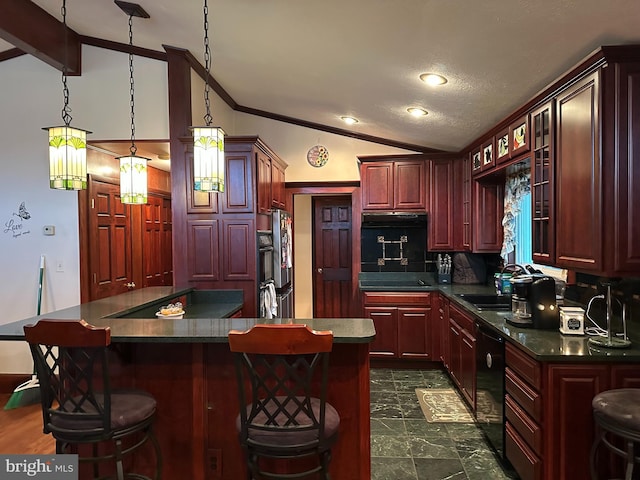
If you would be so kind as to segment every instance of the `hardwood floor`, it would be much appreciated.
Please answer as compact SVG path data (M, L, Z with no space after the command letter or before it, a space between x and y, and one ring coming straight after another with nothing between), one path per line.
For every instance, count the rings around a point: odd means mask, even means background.
M42 430L43 426L41 408L40 404L24 406L8 410L3 409L11 395L9 394L0 394L0 453L5 454L44 454L55 453L55 442L51 435L45 435Z

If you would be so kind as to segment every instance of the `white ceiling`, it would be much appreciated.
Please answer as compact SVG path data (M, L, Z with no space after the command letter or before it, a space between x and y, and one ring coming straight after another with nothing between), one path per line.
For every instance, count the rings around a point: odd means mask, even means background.
M345 0L209 0L209 33L212 50L212 75L238 104L290 117L429 148L458 151L506 117L562 73L601 45L640 43L640 2L634 0ZM134 18L134 45L163 52L162 44L185 48L203 63L203 0L137 0L150 15L150 19ZM128 44L128 17L110 0L67 0L67 23L80 34ZM417 79L422 72L439 72L450 80L442 87L428 87ZM61 0L33 0L36 4L60 20ZM418 120L405 113L409 106L423 106L430 114ZM340 115L355 115L361 122L351 128L340 121ZM12 47L0 40L0 52Z

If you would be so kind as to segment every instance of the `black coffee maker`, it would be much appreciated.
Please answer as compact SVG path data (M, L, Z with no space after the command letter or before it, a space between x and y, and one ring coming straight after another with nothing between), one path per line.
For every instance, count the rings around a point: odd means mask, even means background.
M531 315L532 328L541 329L559 329L560 321L559 310L556 303L556 290L554 278L549 276L541 276L533 280L529 287L528 298Z

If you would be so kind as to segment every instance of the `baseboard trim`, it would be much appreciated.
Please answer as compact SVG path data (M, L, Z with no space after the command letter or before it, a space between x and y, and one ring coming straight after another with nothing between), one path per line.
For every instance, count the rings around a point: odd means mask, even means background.
M0 393L7 394L13 393L14 389L19 385L27 381L32 377L28 374L8 374L0 374Z

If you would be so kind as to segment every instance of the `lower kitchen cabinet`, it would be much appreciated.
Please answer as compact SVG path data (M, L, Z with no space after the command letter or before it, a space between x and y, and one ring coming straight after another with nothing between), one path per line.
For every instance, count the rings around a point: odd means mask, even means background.
M364 311L365 317L372 319L375 327L376 335L374 340L370 345L370 357L376 357L389 358L397 356L397 330L398 316L396 307L369 307L365 306Z
M449 305L448 334L448 366L446 367L452 379L457 386L470 407L475 411L476 385L476 348L475 325L473 318L453 305Z
M376 331L376 338L370 345L370 357L375 358L397 358L429 360L432 358L431 309L431 293L383 292L363 292L364 315L373 320Z
M639 385L640 366L590 363L556 363L536 361L512 345L506 344L505 397L505 424L506 432L505 451L508 459L523 480L561 479L566 480L583 480L590 477L588 460L595 430L591 403L594 396L605 390ZM616 472L606 471L607 478ZM599 463L606 468L606 460Z

